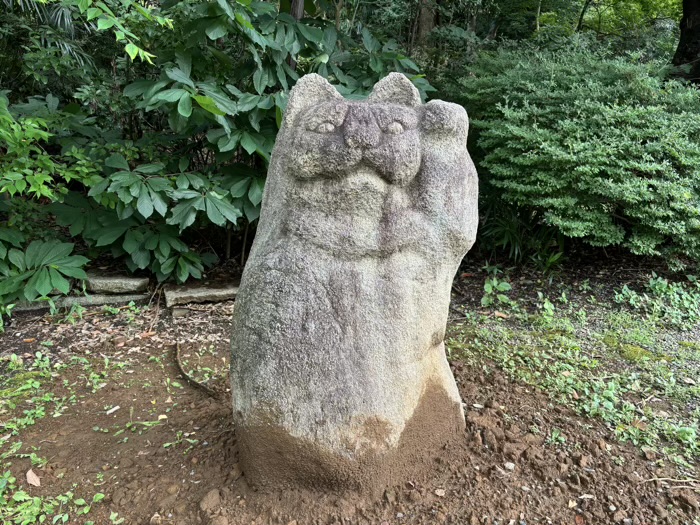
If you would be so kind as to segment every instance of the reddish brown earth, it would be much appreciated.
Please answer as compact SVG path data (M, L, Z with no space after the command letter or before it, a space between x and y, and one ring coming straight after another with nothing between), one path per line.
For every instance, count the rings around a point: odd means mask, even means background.
M79 400L56 419L48 415L13 439L38 448L37 454L48 459L47 467L33 470L41 477L41 487L23 486L33 495L55 495L75 487L76 496L88 498L97 491L107 494L105 501L95 506L89 517L97 524L109 524L109 512L117 512L131 524L217 525L268 524L516 524L691 524L700 514L698 494L666 479L679 479L675 467L652 455L644 456L637 447L616 443L609 430L551 402L543 393L512 382L492 367L459 361L452 363L467 410L467 428L461 443L447 450L435 450L431 474L386 490L380 500L372 501L359 496L305 492L259 493L250 490L237 461L235 429L231 425L230 406L224 380L209 385L220 393L214 397L182 380L174 361L175 342L181 342L183 359L213 368L226 366L229 309L220 307L190 311L188 317L173 320L167 311L142 314L127 325L106 325L103 315L87 317L55 338L51 349L53 362L68 362L71 356L84 356L96 362L128 362L122 370L111 368L104 387L92 393L83 371L75 365L61 372L51 390L60 396L71 386ZM45 320L18 317L0 342L0 355L47 350L22 341L52 328ZM19 478L31 465L29 459L15 459L11 470ZM568 437L564 444L544 443L555 428ZM205 348L212 350L199 360L192 352ZM157 421L155 426L147 427L137 422ZM117 405L121 408L108 416L105 412Z

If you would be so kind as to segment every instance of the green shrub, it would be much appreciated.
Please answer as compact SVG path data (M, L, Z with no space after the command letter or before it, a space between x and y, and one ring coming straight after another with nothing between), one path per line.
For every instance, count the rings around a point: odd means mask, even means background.
M24 43L18 53L0 57L0 63L22 81L11 82L12 91L0 91L0 198L0 228L14 253L24 253L33 241L79 239L79 246L90 259L106 253L123 261L130 271L148 271L160 281L198 279L219 256L230 256L239 231L243 240L259 215L267 166L290 88L302 73L315 72L331 79L346 96L361 97L388 71L407 71L423 94L432 89L394 40L379 41L363 24L346 30L330 21L321 7L307 10L308 18L297 20L272 3L216 0L169 2L150 8L109 0L92 10L68 0L58 0L48 11L9 7L12 16L0 24L0 50L15 47L14 38ZM27 32L61 30L61 40L30 40ZM7 265L5 274L13 277L12 294L20 294L19 267ZM60 29L54 25L49 11L67 6ZM51 60L61 50L65 51L62 61ZM9 292L0 294L0 301L12 299ZM48 85L37 90L32 81Z
M700 91L675 81L664 81L660 64L643 64L633 59L609 58L589 51L572 49L545 51L503 49L482 54L461 82L461 92L452 96L468 108L477 136L476 154L483 180L509 204L524 209L534 222L554 227L564 235L599 247L621 245L638 255L664 255L678 265L700 259L700 118Z

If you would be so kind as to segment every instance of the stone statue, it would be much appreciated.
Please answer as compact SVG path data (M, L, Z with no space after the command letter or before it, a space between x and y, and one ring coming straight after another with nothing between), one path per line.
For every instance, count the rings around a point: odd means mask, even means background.
M464 419L459 392L445 356L444 339L452 280L460 262L474 241L477 225L477 174L466 148L468 117L462 106L436 100L422 105L418 91L404 75L393 73L377 83L366 101L347 101L323 78L312 73L301 78L292 91L270 165L256 237L242 279L234 313L232 341L232 384L234 415L242 465L248 482L259 487L300 486L374 491L407 479L444 444L463 437Z

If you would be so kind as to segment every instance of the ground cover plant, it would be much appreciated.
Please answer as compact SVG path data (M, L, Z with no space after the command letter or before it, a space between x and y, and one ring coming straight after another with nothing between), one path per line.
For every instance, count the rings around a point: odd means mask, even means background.
M379 503L351 497L343 500L306 492L280 495L277 503L250 490L238 464L227 389L228 340L232 303L187 306L176 318L157 305L116 309L94 307L56 315L18 313L0 339L3 395L0 411L4 520L14 524L43 515L72 523L150 522L202 523L301 522L347 518L358 522L427 523L517 519L531 523L548 522L625 522L697 523L698 459L700 337L695 319L675 325L618 297L625 288L664 302L668 309L687 316L685 293L697 298L692 282L673 274L664 277L675 292L654 292L661 267L577 266L545 277L539 272L470 263L462 267L453 289L452 313L446 341L449 358L465 403L468 424L463 443L439 456L432 475L389 490ZM481 301L495 291L509 300ZM29 484L29 469L39 478L41 486Z

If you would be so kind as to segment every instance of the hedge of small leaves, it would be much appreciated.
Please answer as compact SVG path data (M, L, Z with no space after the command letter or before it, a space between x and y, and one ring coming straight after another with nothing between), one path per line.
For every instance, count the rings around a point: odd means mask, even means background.
M665 77L661 64L643 64L630 59L610 58L582 50L545 51L502 49L496 52L483 53L460 83L458 98L468 107L477 134L482 178L508 203L530 211L534 220L553 227L567 237L581 239L594 246L622 245L635 254L664 256L677 265L700 260L700 90Z

